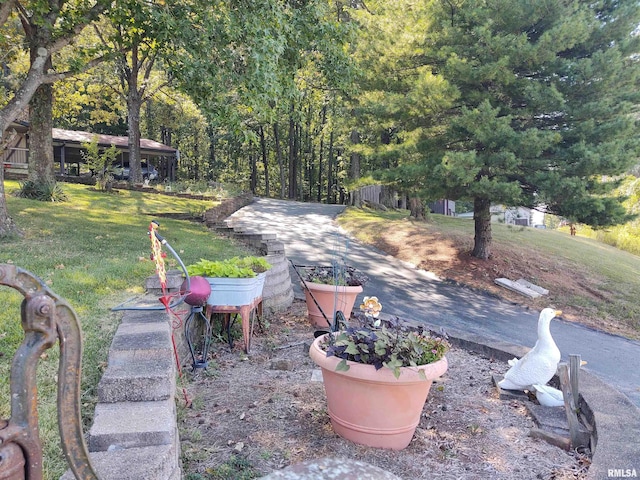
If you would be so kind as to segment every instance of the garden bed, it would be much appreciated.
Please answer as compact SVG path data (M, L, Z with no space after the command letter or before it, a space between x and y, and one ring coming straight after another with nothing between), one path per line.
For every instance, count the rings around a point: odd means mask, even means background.
M587 457L564 451L541 440L529 437L529 429L535 426L522 401L501 401L491 382L491 376L503 374L508 368L507 363L491 361L457 348L448 352L449 370L432 388L417 430L409 447L401 451L388 451L361 446L342 439L333 432L327 412L322 381L312 381L313 364L304 347L314 338L308 322L304 302L296 301L287 312L273 316L264 333L255 332L250 356L244 355L240 341L232 352L225 343L215 343L208 370L192 376L185 386L193 404L191 408L181 409L179 422L185 479L251 479L308 459L324 457L350 458L364 461L389 471L404 479L450 478L535 479L583 479L590 461Z

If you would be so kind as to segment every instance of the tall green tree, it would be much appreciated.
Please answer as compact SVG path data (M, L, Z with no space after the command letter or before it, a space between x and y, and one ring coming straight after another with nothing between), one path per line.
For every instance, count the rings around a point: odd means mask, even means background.
M183 47L184 53L171 59L171 74L180 81L183 89L191 95L210 120L213 130L236 137L233 142L260 144L260 126L273 133L279 172L281 194L287 191L294 197L300 191L295 184L285 188L285 169L289 170L289 183L299 180L300 139L295 137L301 130L295 126L304 116L306 90L334 89L349 85L351 77L349 53L345 44L350 30L336 19L333 2L314 0L303 2L283 0L264 0L249 2L242 0L229 0L194 11L198 26ZM258 158L251 147L246 160ZM234 169L238 159L233 159L230 166ZM266 175L270 170L263 165L262 172ZM257 169L260 162L254 161L250 163ZM289 145L289 152L284 153L285 145ZM294 128L287 128L291 120Z
M637 28L640 23L640 5L634 1L569 2L512 0L497 2L451 2L442 0L433 2L429 14L433 21L421 43L416 65L429 65L432 74L449 85L454 95L423 118L425 126L408 150L407 159L387 174L401 184L421 189L425 197L472 200L474 204L475 238L473 256L487 260L491 254L490 206L495 203L536 207L597 227L620 223L628 218L619 198L608 195L617 182L611 181L636 160L639 150L635 112L639 99L638 81L640 70Z
M161 3L141 2L134 0L119 0L113 3L106 22L94 27L104 47L112 53L118 78L118 82L113 86L127 105L128 144L130 172L129 181L135 183L142 183L140 139L141 139L141 109L159 90L169 84L169 80L160 68L156 68L164 55L174 55L173 45L180 44L182 39L189 36L193 27L188 18L189 9L185 2L166 1Z
M24 36L24 44L28 46L30 57L30 64L27 74L20 80L7 101L2 103L0 114L0 135L4 134L11 124L31 102L36 112L44 110L48 111L46 104L51 105L51 97L50 84L89 67L103 59L99 57L91 57L91 52L76 47L77 56L74 62L59 69L54 68L52 57L71 45L86 27L98 18L110 5L111 1L101 0L90 2L71 0L3 0L0 6L0 32L4 33L6 29L13 29L13 22L20 21ZM40 165L38 161L48 162L52 159L45 155L39 155L37 150L31 157L34 165L30 167L30 177L38 182L51 180L53 175L52 168ZM4 172L0 168L0 235L8 233L15 228L7 212L4 190ZM43 118L37 118L36 133L45 132L32 143L33 147L52 150L51 142L47 143L46 135L50 136L50 125L39 123L47 120Z

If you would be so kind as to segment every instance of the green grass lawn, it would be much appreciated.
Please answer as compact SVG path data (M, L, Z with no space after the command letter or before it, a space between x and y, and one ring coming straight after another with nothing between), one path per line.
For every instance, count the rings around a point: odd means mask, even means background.
M111 312L111 308L143 292L145 277L155 274L155 265L150 259L150 243L147 232L150 221L156 218L161 224L159 231L187 264L197 261L201 258L222 259L248 253L246 248L210 232L203 224L162 218L160 214L200 212L215 205L213 201L204 201L122 190L116 194L100 193L83 185L67 184L62 185L69 198L65 203L46 203L14 197L10 193L20 188L17 182L5 181L9 213L22 232L22 236L0 239L0 263L10 263L27 270L39 277L57 294L68 301L80 319L84 336L82 399L85 430L90 426L96 399L96 387L104 368L112 337L119 322L120 314ZM41 436L45 453L45 479L57 479L66 469L57 433L56 382L59 355L56 345L41 359L38 371L38 387ZM11 360L22 338L20 322L20 303L23 297L16 291L7 287L0 288L0 418L9 418L9 375ZM177 263L168 253L167 268L177 268Z

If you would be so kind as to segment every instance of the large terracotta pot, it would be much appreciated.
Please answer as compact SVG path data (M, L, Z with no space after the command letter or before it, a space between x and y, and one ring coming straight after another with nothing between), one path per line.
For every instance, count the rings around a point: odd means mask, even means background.
M337 310L342 311L346 318L349 318L353 309L357 295L363 291L363 286L352 286L330 285L308 282L304 281L304 289L309 320L316 327L327 329L329 325L326 321L333 322ZM321 313L318 304L322 310ZM315 298L316 302L312 299ZM327 317L325 318L322 313Z
M327 357L326 352L318 346L329 334L325 334L314 341L310 349L310 357L322 370L329 414L334 431L342 437L357 443L374 447L400 450L408 446L417 426L433 380L444 374L448 368L446 356L434 363L418 367L403 367L399 378L396 379L391 369L384 367L377 371L374 366L348 361L349 371L335 371L337 364L342 360L334 356ZM424 370L426 379L419 374L418 370Z

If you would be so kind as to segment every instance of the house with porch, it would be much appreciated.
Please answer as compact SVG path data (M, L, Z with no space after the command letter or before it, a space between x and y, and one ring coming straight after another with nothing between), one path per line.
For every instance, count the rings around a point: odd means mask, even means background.
M55 168L60 175L73 176L90 175L82 155L83 148L82 144L96 140L99 146L106 149L113 145L118 149L118 156L114 164L128 169L129 159L128 137L124 136L116 136L53 128L52 132ZM3 143L8 142L4 150L0 152L0 158L5 174L20 176L26 175L28 169L29 153L29 124L25 121L14 121L3 137ZM161 179L175 180L177 165L179 158L179 150L156 141L148 139L140 139L142 162L155 166Z

